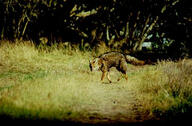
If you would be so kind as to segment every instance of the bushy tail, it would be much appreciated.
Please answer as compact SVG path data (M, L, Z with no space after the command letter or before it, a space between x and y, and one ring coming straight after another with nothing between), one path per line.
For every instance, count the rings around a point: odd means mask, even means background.
M145 63L145 61L139 60L136 58L129 55L125 55L125 56L127 63L129 63L135 65L144 65Z

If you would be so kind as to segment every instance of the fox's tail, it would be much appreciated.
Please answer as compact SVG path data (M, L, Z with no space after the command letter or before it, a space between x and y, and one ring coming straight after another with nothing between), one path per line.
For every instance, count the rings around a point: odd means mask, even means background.
M139 60L136 58L129 55L125 55L125 56L127 63L129 63L135 65L144 65L145 63L145 61Z

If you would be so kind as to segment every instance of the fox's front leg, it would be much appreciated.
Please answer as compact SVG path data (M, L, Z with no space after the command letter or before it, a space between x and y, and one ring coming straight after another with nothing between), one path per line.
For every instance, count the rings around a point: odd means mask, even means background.
M107 73L107 78L110 84L111 83L113 82L110 80L109 72L104 71L102 74L101 81L103 81Z
M111 83L113 82L110 80L109 72L107 72L107 78L110 84Z
M103 81L105 77L107 72L106 71L102 71L102 74L101 81Z
M108 71L105 61L103 61L101 67L102 75L101 79L102 83L105 77L107 73L108 75ZM107 78L109 79L108 76Z

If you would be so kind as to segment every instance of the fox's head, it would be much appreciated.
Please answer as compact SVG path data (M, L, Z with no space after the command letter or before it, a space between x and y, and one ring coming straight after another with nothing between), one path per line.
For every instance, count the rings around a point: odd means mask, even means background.
M89 66L91 71L95 71L100 70L102 63L102 62L100 58L96 58L91 61L89 61Z

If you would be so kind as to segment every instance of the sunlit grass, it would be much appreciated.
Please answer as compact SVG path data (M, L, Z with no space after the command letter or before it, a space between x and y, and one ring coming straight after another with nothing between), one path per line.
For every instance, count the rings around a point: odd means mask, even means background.
M190 60L185 60L185 59L178 62L168 61L163 61L158 63L153 67L145 67L143 71L139 73L139 79L135 82L136 84L137 96L140 100L140 102L142 105L141 111L144 111L151 117L168 118L168 116L178 116L178 114L182 114L187 113L191 110L192 106L192 80L191 82L192 76L192 61Z
M120 121L139 121L156 117L168 112L176 113L182 111L186 112L185 105L190 106L192 102L191 69L191 60L181 61L177 63L170 61L159 62L155 65L138 66L128 65L128 82L124 79L118 82L116 80L121 74L114 69L112 69L111 76L113 83L109 84L106 78L104 83L100 83L101 72L90 72L88 63L94 53L90 52L82 52L77 49L76 50L52 49L47 51L39 50L33 44L28 42L12 43L6 41L2 41L0 48L0 115L7 115L13 118L35 119L62 120L66 120L86 122L97 122ZM136 119L140 116L140 120Z

